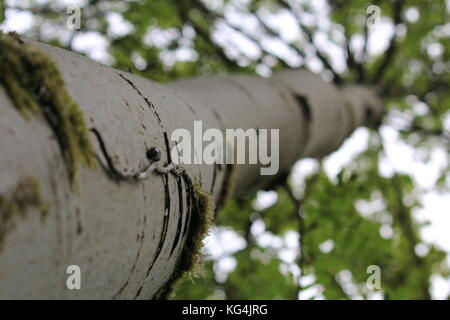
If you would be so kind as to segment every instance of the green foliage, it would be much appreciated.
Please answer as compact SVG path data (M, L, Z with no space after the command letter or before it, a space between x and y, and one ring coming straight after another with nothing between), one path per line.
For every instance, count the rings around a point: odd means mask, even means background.
M203 267L201 272L198 277L194 278L187 279L179 284L176 289L176 295L173 299L188 300L221 299L217 292L221 290L219 285L218 287L215 280L215 276L213 268L214 263L211 261L206 261Z
M268 208L262 212L262 218L266 226L267 230L274 234L282 235L287 231L292 230L296 230L298 225L298 218L295 212L295 205L291 200L285 189L279 188L277 191L278 200L277 200L276 204Z
M0 3L0 23L2 23L5 18L5 8L6 10L4 0L1 0Z
M251 221L250 217L253 210L252 203L255 197L253 197L244 200L240 199L241 200L230 199L222 210L216 214L216 218L215 223L222 226L230 227L237 232L242 236L245 236L249 231L249 226L251 225Z
M446 276L448 272L445 262L446 253L432 245L424 256L417 256L415 248L421 242L418 232L420 225L415 222L412 216L412 210L420 204L417 199L406 205L403 198L413 191L414 185L410 177L403 175L395 175L391 178L381 177L378 173L378 151L374 148L362 154L347 168L340 173L334 182L321 170L306 180L305 195L301 202L302 216L304 220L303 238L301 242L303 257L303 276L314 275L314 285L324 289L320 292L326 299L345 299L359 297L367 298L375 291L368 290L365 284L369 276L366 269L371 265L378 265L381 270L381 289L386 299L429 299L429 277L436 272ZM247 239L247 247L235 254L237 266L224 283L216 283L213 272L205 276L210 278L208 286L215 282L215 289L210 287L200 298L204 298L215 290L222 290L228 299L287 299L295 297L300 288L296 288L292 273L280 273L281 260L277 256L278 250L271 247L262 246L247 232L255 220L249 218L256 210L252 208L253 199L248 199L239 205L231 200L221 213L218 222L228 227L232 227ZM278 199L276 204L258 213L265 224L267 232L281 239L288 231L295 232L299 231L299 217L295 210L296 205L283 187L277 190ZM351 274L357 291L352 293L346 292L345 287L339 280L339 274L344 271ZM362 201L368 203L382 203L368 213L359 211L357 203ZM332 249L324 250L321 245L332 240ZM392 235L383 235L382 228L392 229Z
M238 262L235 270L231 272L227 280L224 284L225 291L228 299L288 299L292 298L292 293L295 287L291 277L283 275L280 271L281 260L272 254L266 252L262 252L258 247L254 246L246 249L236 254L236 258Z
M334 299L347 298L336 279L336 275L343 270L350 271L355 282L364 284L368 276L365 271L369 265L378 265L382 271L382 288L386 297L394 299L429 299L429 278L434 270L445 258L445 253L433 247L425 257L419 257L415 252L415 247L419 242L417 231L418 226L412 219L411 211L415 205L409 206L404 204L403 195L412 190L412 182L409 177L396 175L391 179L381 178L377 172L377 165L362 172L354 171L350 168L342 171L337 183L332 182L324 173L320 173L318 178L304 203L306 230L303 244L307 265L311 265L307 270L314 273L317 278L317 282L323 285L325 289L323 293L326 298ZM359 213L354 203L358 201L370 201L376 194L385 205L366 216ZM321 252L319 245L331 239L335 246L330 253ZM383 237L380 231L383 226L389 226L394 229L393 236ZM360 156L355 162L372 160L373 154L368 153ZM313 228L316 223L318 227Z

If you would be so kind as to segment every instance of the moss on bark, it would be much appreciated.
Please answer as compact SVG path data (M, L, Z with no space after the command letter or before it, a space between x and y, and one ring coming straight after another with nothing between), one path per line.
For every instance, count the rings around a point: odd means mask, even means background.
M190 224L186 242L184 246L173 273L165 285L155 294L154 299L159 300L168 298L173 294L176 283L184 276L192 277L201 265L202 260L202 256L201 252L203 247L203 241L213 224L214 214L214 203L211 195L202 189L199 184L195 183L194 185L188 186L187 194L191 197L192 203L192 210L190 214Z
M31 208L33 208L38 211L43 218L47 213L47 207L43 202L39 183L36 179L27 177L19 181L13 189L4 194L0 194L0 249L2 249L8 231L13 228L17 220L24 217Z
M0 82L4 87L10 99L21 114L27 119L34 115L43 115L57 137L60 148L67 167L72 186L76 186L76 174L79 163L93 169L96 165L96 160L82 113L77 104L71 97L66 89L64 81L56 65L46 53L35 47L21 40L17 34L13 33L7 34L0 32Z

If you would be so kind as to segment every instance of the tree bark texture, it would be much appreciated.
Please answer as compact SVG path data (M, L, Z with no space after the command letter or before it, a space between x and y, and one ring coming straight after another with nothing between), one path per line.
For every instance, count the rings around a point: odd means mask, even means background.
M6 200L13 198L21 182L33 179L39 184L41 198L47 209L44 216L37 206L28 206L5 227L0 253L0 298L79 299L149 299L168 282L176 267L189 233L188 187L186 181L169 174L152 174L145 180L130 179L148 165L147 150L153 146L162 149L161 163L171 163L169 151L174 145L170 138L171 132L178 128L193 129L194 120L202 120L204 128L232 129L239 128L280 129L280 170L276 176L261 176L258 165L238 165L233 179L233 196L241 196L271 185L280 176L287 173L298 159L308 157L320 158L337 149L356 127L377 125L384 111L373 89L358 86L338 87L303 69L281 71L269 79L248 75L215 75L177 81L162 85L126 72L107 67L80 55L41 43L30 42L55 60L65 81L67 89L82 111L99 164L97 170L81 167L77 174L77 190L72 187L56 136L42 116L24 118L16 109L4 88L0 87L0 192ZM194 164L182 166L191 180L196 182L218 202L229 186L230 166ZM81 270L81 290L67 290L68 265L78 265Z

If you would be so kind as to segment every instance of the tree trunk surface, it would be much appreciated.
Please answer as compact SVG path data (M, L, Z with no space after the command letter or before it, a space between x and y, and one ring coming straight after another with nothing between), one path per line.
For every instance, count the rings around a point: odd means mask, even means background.
M267 79L249 75L215 75L177 81L163 85L92 61L80 55L41 43L29 42L52 57L64 79L68 91L82 112L99 165L97 169L78 168L76 190L71 184L57 136L42 116L34 116L27 119L20 114L4 88L0 84L0 193L6 201L13 199L22 186L37 180L40 190L39 195L46 208L46 214L40 214L38 206L27 206L18 216L10 217L0 233L0 298L79 299L150 299L168 283L183 256L183 249L190 236L192 212L189 208L189 180L198 183L216 202L223 202L227 192L239 197L258 189L269 187L289 171L297 159L309 157L322 158L338 148L358 126L375 126L380 120L384 110L373 88L357 86L338 87L322 80L320 76L302 69L282 71ZM233 166L199 164L181 165L189 179L182 179L172 174L153 173L143 180L132 179L150 164L145 154L152 146L162 150L160 164L171 164L170 150L176 145L169 139L176 128L184 128L192 132L195 120L202 120L203 129L279 129L279 172L275 175L260 175L261 165L237 165L232 179ZM68 265L78 265L81 271L81 290L69 290L66 286ZM7 221L0 216L0 224Z

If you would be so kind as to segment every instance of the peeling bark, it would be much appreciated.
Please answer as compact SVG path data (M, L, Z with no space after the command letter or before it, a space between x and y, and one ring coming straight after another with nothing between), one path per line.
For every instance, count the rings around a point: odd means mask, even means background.
M67 91L77 104L83 115L99 168L80 167L77 172L78 192L73 192L56 134L42 117L25 118L18 112L4 87L0 85L0 194L12 190L25 176L39 180L42 198L48 209L44 220L36 215L24 215L4 237L4 244L0 252L0 298L123 299L146 299L167 295L173 282L194 264L199 243L207 225L203 212L212 210L208 198L220 206L228 193L238 197L270 185L291 168L300 157L322 157L335 150L356 127L377 124L381 120L383 108L372 89L355 86L338 88L306 70L283 71L268 79L245 75L217 75L179 81L163 85L97 63L77 54L37 42L30 43L49 55L58 67L65 82ZM175 143L169 140L171 131L183 127L192 132L194 120L202 120L204 128L233 129L263 128L280 130L280 175L260 176L260 165L211 165L201 164L185 165L165 172L156 170L144 179L137 179L152 165L146 155L151 146L162 150L160 165L171 165L170 151ZM66 290L66 267L74 264L80 266L82 290Z

